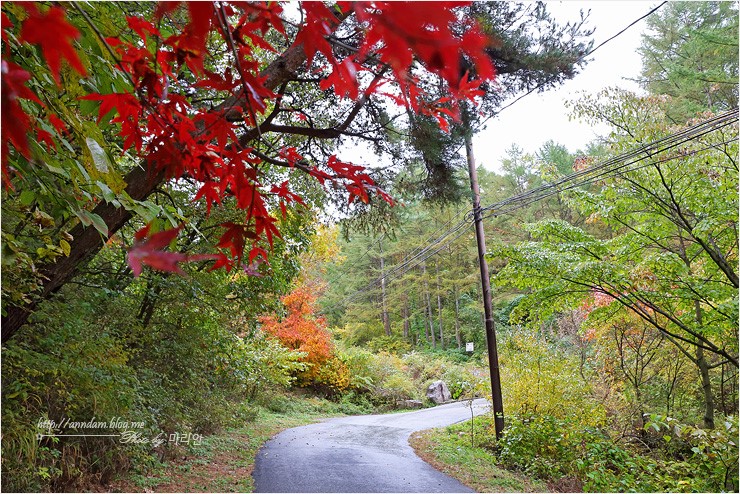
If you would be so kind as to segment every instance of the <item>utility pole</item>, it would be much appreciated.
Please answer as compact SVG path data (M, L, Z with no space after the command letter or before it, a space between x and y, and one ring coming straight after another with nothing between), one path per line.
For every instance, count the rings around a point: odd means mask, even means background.
M486 249L485 238L481 215L480 200L480 193L472 143L472 135L467 114L467 109L461 103L465 133L465 144L473 201L473 211L479 263L481 277L485 324L493 407L496 438L500 440L504 427L504 417L495 328L492 310L492 304L490 283L488 267L485 258Z

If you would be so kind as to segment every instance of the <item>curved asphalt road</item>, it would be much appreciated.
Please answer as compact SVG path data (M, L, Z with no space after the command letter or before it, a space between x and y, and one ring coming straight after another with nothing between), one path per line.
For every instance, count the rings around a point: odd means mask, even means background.
M470 418L471 412L464 401L412 412L340 418L284 431L266 443L257 455L254 472L255 492L475 492L456 480L434 469L418 457L408 443L408 438L414 431L450 425ZM489 408L485 399L479 399L474 401L473 412L478 416Z

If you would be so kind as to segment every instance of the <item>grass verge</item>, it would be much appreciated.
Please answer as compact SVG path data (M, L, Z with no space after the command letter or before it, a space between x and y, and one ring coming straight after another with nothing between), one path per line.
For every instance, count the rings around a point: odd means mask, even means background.
M254 488L252 474L256 455L260 447L273 436L283 430L320 421L325 418L342 414L333 403L316 398L300 398L296 397L287 408L272 409L260 408L255 419L240 426L227 429L215 434L204 437L200 445L192 445L172 459L152 466L144 471L127 473L110 484L106 490L113 492L252 492Z
M467 421L448 427L417 432L412 435L409 442L419 456L435 468L453 477L478 492L548 492L547 484L526 478L497 466L494 455L483 447L471 445L471 422ZM476 441L483 436L483 431L477 420L474 423L474 437Z

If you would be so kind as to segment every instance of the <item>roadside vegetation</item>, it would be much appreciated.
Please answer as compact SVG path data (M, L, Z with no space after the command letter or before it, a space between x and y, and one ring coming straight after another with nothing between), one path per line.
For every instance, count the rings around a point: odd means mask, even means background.
M384 412L431 405L424 394L430 383L443 379L456 401L491 396L475 241L468 227L468 177L462 150L482 115L496 113L509 98L535 87L550 88L575 75L592 47L584 21L559 26L541 3L477 2L454 14L442 3L437 21L480 19L476 28L464 25L467 71L439 70L460 59L458 49L417 53L423 62L402 69L381 58L395 51L366 52L366 27L374 43L388 35L396 51L414 53L413 35L399 38L366 2L339 4L346 12L306 1L304 24L282 23L278 3L215 6L201 1L178 4L3 2L3 133L12 128L2 148L2 491L26 492L97 491L249 491L255 452L274 432L333 416ZM507 428L497 440L490 416L413 436L412 443L431 463L480 491L738 492L738 10L733 2L670 2L648 20L652 29L643 41L643 94L612 88L568 104L573 116L611 129L581 151L547 140L535 154L513 147L502 162L479 167ZM364 139L393 162L393 167L369 171L337 159L340 140ZM393 20L426 32L429 22L389 3L383 12ZM576 173L590 178L531 202L532 192L559 183ZM490 73L491 58L497 62L497 91L467 76ZM394 90L413 99L393 111ZM479 42L478 29L497 40L495 46ZM246 95L244 107L234 116L234 98ZM338 37L329 44L323 28L330 25ZM236 49L244 62L230 67Z
M564 492L733 492L738 481L738 425L736 416L727 416L711 430L655 412L643 416L640 424L620 422L620 418L628 416L629 402L622 393L603 396L604 380L614 378L605 373L602 378L588 370L584 380L580 375L580 356L568 338L537 334L524 329L524 334L514 335L504 332L501 359L503 370L506 428L501 439L496 441L492 414L476 417L474 421L441 429L417 433L411 442L418 454L462 482L481 491L530 490ZM656 403L645 408L655 410L660 406ZM511 472L517 472L521 477L511 477Z
M501 439L496 440L491 416L476 418L475 446L462 447L466 425L421 434L414 439L419 451L465 482L470 482L464 463L487 464L491 473L479 488L496 484L500 468L516 471L552 490L610 492L736 492L738 488L738 315L737 6L719 2L673 2L647 18L651 30L643 39L642 94L612 88L582 97L569 104L573 116L594 124L606 124L611 131L585 149L573 152L551 141L531 155L513 147L501 164L501 175L480 168L479 174L495 311L506 427ZM353 344L381 348L381 342L398 339L413 346L448 351L472 342L477 352L485 348L474 242L469 235L457 235L459 205L434 207L411 199L394 234L350 234L351 242L342 244L345 261L329 268L331 283L322 301L330 322ZM575 172L577 187L560 188L556 185ZM545 186L551 193L536 201L527 201Z
M273 436L284 429L305 425L334 416L356 413L359 408L340 404L298 392L276 394L268 403L255 404L249 418L210 435L204 436L199 444L185 445L170 453L166 461L155 461L145 466L139 465L112 480L106 489L115 492L252 492L254 488L252 474L256 457L260 447Z

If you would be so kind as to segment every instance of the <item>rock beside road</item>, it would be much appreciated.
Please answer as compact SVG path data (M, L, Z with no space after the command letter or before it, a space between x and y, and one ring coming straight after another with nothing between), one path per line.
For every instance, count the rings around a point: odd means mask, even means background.
M420 409L424 406L422 401L418 400L403 400L399 402L396 404L400 407L410 409Z
M439 380L434 382L428 387L427 391L426 396L436 404L442 404L447 402L451 400L451 394L448 387L444 381Z

